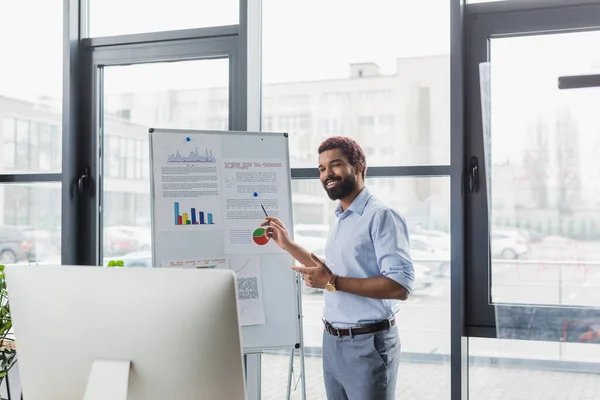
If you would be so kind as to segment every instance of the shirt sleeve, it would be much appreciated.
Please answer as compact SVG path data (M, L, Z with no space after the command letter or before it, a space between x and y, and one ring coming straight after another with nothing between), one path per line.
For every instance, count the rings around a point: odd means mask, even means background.
M408 231L405 220L398 213L392 209L386 209L376 214L373 226L372 235L378 266L382 274L400 284L411 294L414 280L414 269L409 249L409 238Z

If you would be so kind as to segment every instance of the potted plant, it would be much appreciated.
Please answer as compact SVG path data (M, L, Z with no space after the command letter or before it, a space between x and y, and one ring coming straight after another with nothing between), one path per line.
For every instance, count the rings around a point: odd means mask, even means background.
M10 311L10 306L6 287L4 269L4 265L0 265L0 384L2 384L11 369L17 361L15 343L13 338L8 336L12 336L12 321Z

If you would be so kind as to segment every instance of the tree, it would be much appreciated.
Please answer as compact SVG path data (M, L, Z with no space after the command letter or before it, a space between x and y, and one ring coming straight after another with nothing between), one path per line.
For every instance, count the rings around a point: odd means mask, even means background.
M557 193L558 197L557 202L557 208L561 214L572 214L574 205L580 204L581 198L580 159L579 134L577 124L569 109L565 108L558 112L556 127L555 138L556 144L555 149L557 166L556 171Z

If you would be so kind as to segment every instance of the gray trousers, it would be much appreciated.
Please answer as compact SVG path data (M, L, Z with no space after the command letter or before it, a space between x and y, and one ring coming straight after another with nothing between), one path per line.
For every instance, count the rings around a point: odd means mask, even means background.
M327 400L391 400L395 398L395 390L398 371L401 346L397 326L393 326L392 328L370 334L337 337L324 330L323 337L323 369Z

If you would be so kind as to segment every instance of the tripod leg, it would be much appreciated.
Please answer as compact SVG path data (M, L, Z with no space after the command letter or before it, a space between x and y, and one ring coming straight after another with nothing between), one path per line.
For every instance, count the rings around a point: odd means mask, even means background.
M291 399L291 395L292 379L294 366L293 363L294 363L295 349L292 349L291 351L289 368L288 375L288 381L287 394L286 399L289 400Z

